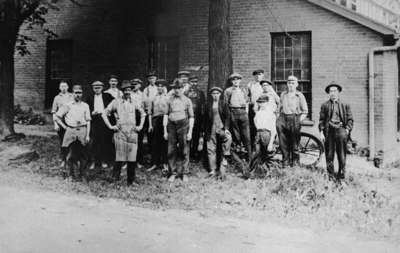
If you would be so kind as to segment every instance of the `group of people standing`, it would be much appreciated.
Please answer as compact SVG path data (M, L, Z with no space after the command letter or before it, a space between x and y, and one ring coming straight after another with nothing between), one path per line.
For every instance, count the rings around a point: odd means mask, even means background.
M124 80L120 83L118 77L113 75L108 79L109 88L105 90L104 83L96 81L91 84L93 93L82 99L83 87L75 84L69 94L67 82L60 82L60 93L55 97L52 110L55 128L60 138L62 163L69 168L73 168L70 157L74 154L79 158L79 174L70 169L71 176L76 178L85 177L86 169L113 166L112 175L113 180L119 180L122 167L126 165L128 186L136 181L135 170L139 167L143 167L146 150L143 137L147 137L148 150L151 155L151 163L147 171L161 169L171 183L178 178L186 182L188 179L190 158L198 162L203 154L207 154L209 169L209 176L224 178L232 148L245 154L246 159L249 163L252 156L261 152L273 152L275 137L279 136L279 146L282 152L282 167L299 166L299 148L301 121L307 117L308 107L304 95L297 89L298 81L295 76L288 76L287 89L279 97L274 90L271 81L265 79L263 69L253 71L254 80L245 86L241 84L242 76L237 73L230 74L226 88L212 87L208 92L208 98L198 86L198 77L190 75L189 71L180 71L170 86L166 80L157 78L156 72L148 72L146 88L140 79ZM343 178L345 167L345 143L352 128L353 121L349 105L340 102L338 95L343 88L335 82L327 87L326 92L330 94L330 100L322 105L320 123L321 139L325 141L328 172L334 176L333 159L336 149L339 161L338 177Z

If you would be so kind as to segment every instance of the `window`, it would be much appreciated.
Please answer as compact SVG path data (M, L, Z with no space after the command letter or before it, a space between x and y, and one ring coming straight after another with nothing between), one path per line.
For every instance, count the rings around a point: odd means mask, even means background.
M179 48L178 37L153 37L149 39L149 49L148 70L153 70L157 72L159 78L162 78L171 81L175 78L178 71L179 63Z
M62 79L70 83L72 79L72 69L73 41L71 40L61 39L63 40L48 40L47 43L46 75L45 107L48 108L50 107L54 97L58 94L59 90L59 83Z
M271 74L275 89L279 95L286 90L286 84L288 76L293 75L297 77L299 81L298 90L303 93L307 101L309 109L309 117L311 114L311 104L312 100L311 91L311 32L295 32L291 33L271 33L271 39L272 43L271 48Z
M351 0L351 9L354 11L358 10L357 9L357 0Z
M347 5L347 0L340 0L340 3L341 5L346 7Z

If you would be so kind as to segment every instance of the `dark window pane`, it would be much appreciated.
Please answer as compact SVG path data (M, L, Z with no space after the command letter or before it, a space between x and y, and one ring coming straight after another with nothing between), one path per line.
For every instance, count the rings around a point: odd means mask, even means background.
M285 47L291 47L292 45L292 39L290 37L286 37L285 40Z
M274 41L275 41L275 47L283 47L284 36L283 38L283 36L278 36L280 37L276 37Z
M297 77L298 79L302 79L301 76L302 78L301 71L300 69L296 69L294 70L293 71L293 75Z
M293 63L293 67L297 69L300 69L301 67L301 63L300 59L294 59Z
M282 48L276 48L276 58L279 59L277 58L282 58L283 60L284 56L284 49Z
M294 75L293 74L291 69L285 69L285 76L284 80L287 80L290 75Z
M289 59L285 59L285 69L292 69L292 59L291 58Z
M284 67L284 60L282 59L276 59L276 67L275 65L276 69L283 69Z
M275 79L278 80L285 80L284 78L284 74L283 70L279 69L278 68L275 72L276 74Z
M285 51L285 57L286 59L291 58L292 58L292 48L291 47L287 48L286 46Z

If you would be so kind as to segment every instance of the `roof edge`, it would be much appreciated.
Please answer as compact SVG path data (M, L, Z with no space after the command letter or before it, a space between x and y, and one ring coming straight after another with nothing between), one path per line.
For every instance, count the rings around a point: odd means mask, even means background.
M323 0L306 0L309 2L316 5L335 13L353 21L384 35L390 35L395 34L397 33L395 29L391 27L377 22L363 15L342 7L335 3Z

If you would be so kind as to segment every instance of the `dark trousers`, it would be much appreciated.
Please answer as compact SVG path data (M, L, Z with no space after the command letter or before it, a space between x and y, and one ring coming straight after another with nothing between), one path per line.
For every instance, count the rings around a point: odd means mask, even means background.
M231 155L230 154L230 150L232 141L232 137L230 133L228 135L223 129L220 129L212 131L207 142L207 151L209 166L209 168L211 172L215 172L217 170L217 166L222 157Z
M239 144L242 142L245 147L247 152L248 152L248 161L250 161L251 155L251 144L250 135L249 122L248 113L243 109L231 109L231 119L232 133L235 141Z
M334 164L335 150L336 152L339 166L338 175L344 177L346 164L346 148L348 137L348 135L345 128L339 127L340 128L329 127L329 128L325 137L325 150L327 169L330 174L334 174Z
M257 134L257 130L254 123L255 112L254 111L254 104L250 104L249 106L249 110L248 114L249 120L250 136L251 142L254 146L255 143L255 139Z
M194 159L198 159L201 157L199 157L200 155L198 149L199 142L201 131L201 122L195 119L192 135L192 139L190 143L190 154Z
M268 130L259 130L256 132L255 143L255 154L258 155L258 154L265 155L268 153L268 147L271 137L271 132Z
M101 115L92 115L91 130L91 143L90 148L92 157L92 161L99 165L102 162L110 162L115 160L115 150L114 146L112 142L112 138L113 132L109 130L102 119Z
M168 160L170 171L173 175L179 175L188 174L189 166L189 143L187 140L187 135L189 128L189 119L184 119L186 120L181 120L173 122L169 121L167 126L168 136Z
M283 165L286 166L290 164L292 166L299 162L299 152L300 132L301 128L300 121L300 115L294 115L296 114L289 115L281 114L277 121L277 130L279 138L279 142L280 148L282 152L282 157Z
M136 178L135 170L136 166L136 162L127 162L127 184L129 185L133 183L133 182ZM115 180L119 180L120 179L121 169L124 162L121 162L119 161L115 163L113 170L113 177Z
M87 177L87 166L89 158L88 150L87 146L82 145L80 141L77 140L70 144L66 149L67 150L66 157L66 165L69 170L70 174L71 177L75 179L78 178ZM77 174L76 168L78 168L78 172ZM78 161L79 163L79 168L78 165Z
M159 115L161 116L157 116L152 119L153 127L152 146L151 150L152 156L152 164L155 165L159 165L166 164L168 161L168 155L167 157L168 149L168 142L164 139L163 132L164 134L163 125L163 115Z
M149 147L152 142L152 133L148 133L149 123L147 115L143 126L143 129L139 132L138 137L138 146L137 157L137 161L142 164L144 163L145 147L143 141L146 134L147 137L147 144ZM140 120L140 117L137 117L137 121L139 124ZM137 116L140 116L139 112L138 114L137 112Z

